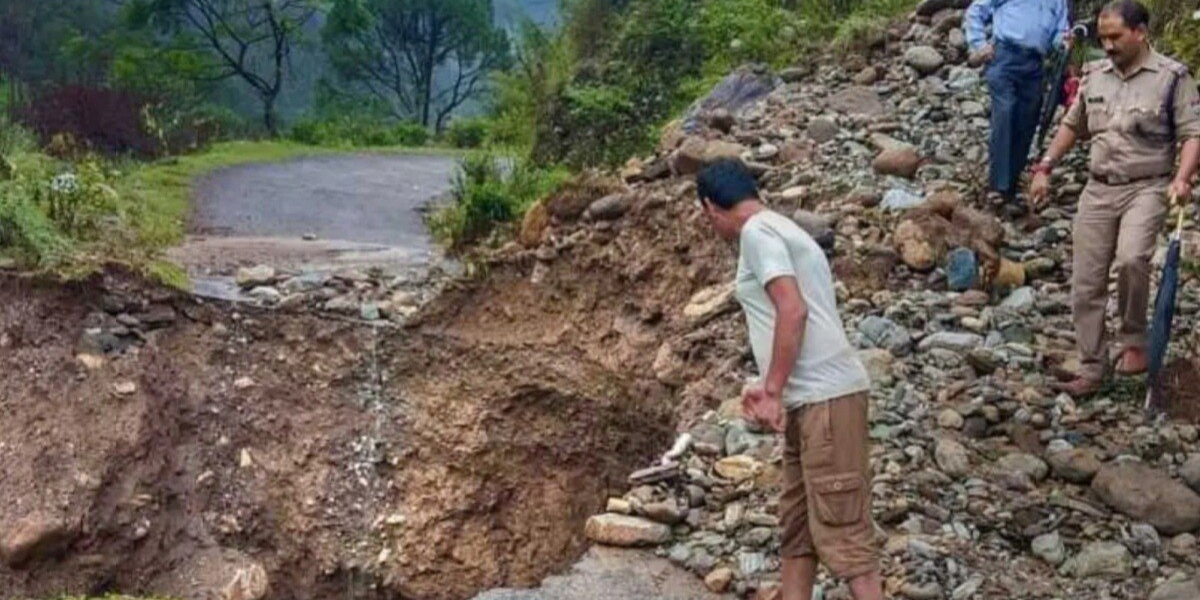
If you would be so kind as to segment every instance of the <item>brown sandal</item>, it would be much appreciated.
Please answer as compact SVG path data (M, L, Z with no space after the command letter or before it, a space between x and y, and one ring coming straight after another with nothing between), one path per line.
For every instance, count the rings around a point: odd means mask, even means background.
M1079 376L1068 382L1052 384L1052 389L1059 392L1064 392L1076 399L1092 395L1099 391L1103 385L1103 381Z
M1139 375L1145 373L1148 368L1148 360L1144 349L1139 347L1133 347L1132 346L1123 350L1114 370L1119 374L1127 376Z

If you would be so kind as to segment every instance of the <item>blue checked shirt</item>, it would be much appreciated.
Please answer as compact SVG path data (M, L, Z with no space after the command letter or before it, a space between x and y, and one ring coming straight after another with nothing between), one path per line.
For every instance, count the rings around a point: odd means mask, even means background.
M992 36L997 42L1001 41L1036 50L1045 56L1052 48L1060 46L1069 27L1066 0L974 0L967 11L965 19L966 38L972 51L977 50L987 42L985 30L989 23L992 27Z

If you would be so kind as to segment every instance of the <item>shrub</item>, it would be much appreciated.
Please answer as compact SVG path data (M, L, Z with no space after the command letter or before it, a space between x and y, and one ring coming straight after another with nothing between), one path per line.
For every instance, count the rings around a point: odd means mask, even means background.
M45 266L56 264L65 259L71 248L68 239L62 235L37 205L11 186L0 185L0 251L6 250L34 265Z
M1182 0L1155 0L1151 2L1152 18L1156 36L1163 40L1163 49L1188 65L1194 74L1200 70L1200 20L1195 17L1196 6L1194 1Z
M321 141L318 121L310 119L302 119L293 124L290 131L289 136L292 140L302 144L313 145L319 145Z
M301 120L294 124L290 133L290 138L302 144L341 147L418 146L424 145L429 137L428 129L418 124L410 122L400 122L379 118L352 116L338 116L323 118L309 118Z
M148 104L143 97L129 92L85 86L65 86L43 92L28 106L18 112L18 120L35 132L46 147L61 157L72 157L94 151L112 155L129 154L141 157L153 157L161 154L162 148L145 126L143 109Z
M429 138L429 132L427 128L415 122L401 122L393 126L391 132L392 136L385 145L418 146L422 146L426 144Z
M452 188L450 204L434 212L429 219L429 225L435 236L454 251L481 240L496 231L498 227L522 217L529 207L558 188L568 177L568 172L559 168L540 168L525 160L512 161L489 154L467 156L462 160Z
M537 146L537 140L547 134L550 115L561 92L571 77L574 66L573 54L567 36L560 31L548 32L527 21L519 30L514 49L515 67L494 76L491 114L492 120L488 134L488 145L513 148L528 152Z
M799 21L795 14L782 8L770 0L712 0L701 5L696 30L705 49L706 63L704 72L722 77L731 69L745 62L762 62L778 67L787 66L796 59L798 50Z
M52 175L42 171L18 178L18 189L22 190L25 196L41 209L60 231L77 239L90 240L106 234L107 226L120 227L119 197L109 182L109 176L105 168L96 160L84 160L70 169L61 171Z
M559 160L576 167L599 165L616 166L648 146L650 142L645 113L638 110L628 92L616 86L600 85L572 85L565 90L554 121L556 130L566 133L555 138L558 144L552 155L542 157L549 162Z
M168 154L179 154L201 150L218 141L249 138L258 130L257 126L227 107L206 104L193 108L181 109L171 103L156 103L147 106L144 113L147 129L153 133L163 151Z
M474 118L470 119L459 119L452 122L445 132L445 139L452 147L463 149L471 149L481 147L488 136L491 122L482 118Z
M77 163L61 162L39 154L18 155L15 177L0 183L0 251L14 255L35 266L54 266L58 271L68 267L86 267L93 255L108 260L127 260L140 256L141 251L130 224L136 220L139 203L124 201L113 186L119 174L98 158L90 157Z
M0 157L11 157L17 154L32 152L37 149L37 139L30 131L18 124L10 121L0 114Z

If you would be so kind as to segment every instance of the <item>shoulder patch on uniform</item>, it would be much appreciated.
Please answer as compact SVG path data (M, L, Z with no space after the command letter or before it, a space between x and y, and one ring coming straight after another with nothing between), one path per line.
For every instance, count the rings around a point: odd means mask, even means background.
M1190 70L1188 66L1168 57L1160 55L1160 63L1165 68L1179 75L1190 75Z

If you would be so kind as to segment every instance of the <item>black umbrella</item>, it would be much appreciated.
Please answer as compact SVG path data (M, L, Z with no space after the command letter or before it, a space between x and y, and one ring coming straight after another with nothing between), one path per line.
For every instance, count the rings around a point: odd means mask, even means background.
M1161 376L1168 348L1179 282L1179 266L1181 254L1181 236L1183 224L1184 210L1180 206L1178 220L1174 234L1170 241L1155 301L1155 306L1149 341L1149 358L1145 410L1151 414L1157 414L1165 408ZM1173 197L1171 205L1176 204Z

